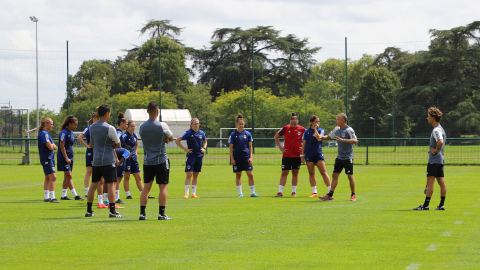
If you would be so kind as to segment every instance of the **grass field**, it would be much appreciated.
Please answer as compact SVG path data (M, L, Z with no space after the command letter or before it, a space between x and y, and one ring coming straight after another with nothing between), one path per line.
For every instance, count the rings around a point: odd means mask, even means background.
M333 202L323 202L316 198L308 198L311 192L308 182L306 167L302 167L296 198L286 196L278 199L274 197L278 190L279 166L255 166L256 193L262 198L238 198L231 166L204 166L200 179L198 193L201 199L183 199L184 179L183 166L172 166L167 214L175 219L168 221L157 221L158 200L150 200L147 209L148 221L139 221L139 193L131 182L133 200L128 200L122 212L127 218L119 219L108 219L108 209L93 209L97 217L85 218L86 202L62 201L58 204L43 203L43 176L41 166L1 166L0 195L1 214L0 225L0 269L57 269L61 268L84 269L146 269L150 268L171 269L390 269L480 269L480 199L478 178L480 166L447 166L445 170L448 189L445 211L411 211L424 201L425 166L354 166L357 185L357 202L351 202L347 178L342 174ZM83 165L74 168L74 184L83 197ZM431 204L433 208L439 203L439 189L437 184ZM60 198L62 177L58 175L55 194ZM319 194L326 192L323 182L319 181ZM248 185L244 182L244 194L249 194ZM289 183L283 193L290 194ZM125 197L122 187L121 198Z

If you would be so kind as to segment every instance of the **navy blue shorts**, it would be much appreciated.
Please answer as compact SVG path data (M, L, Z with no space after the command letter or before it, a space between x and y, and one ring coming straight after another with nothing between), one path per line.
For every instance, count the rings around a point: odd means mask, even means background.
M55 168L55 160L49 160L49 161L43 164L42 164L44 172L44 173L46 176L53 173L56 173Z
M89 148L90 149L87 149L85 157L86 161L86 167L92 167L93 165L93 149Z
M57 156L58 161L57 168L58 171L71 171L73 170L73 166L74 162L73 158L74 157L70 158L71 162L71 164L68 164L64 158L62 157L64 156L59 157Z
M117 167L117 178L123 178L125 171L126 164L124 163L126 163L125 160L122 164Z
M187 157L186 159L186 163L185 172L192 172L190 171L197 172L201 172L201 170L203 162L203 157Z
M125 161L126 165L125 170L126 173L139 173L140 171L139 167L139 163L136 161L129 160Z
M318 155L311 157L307 157L305 158L306 162L314 162L312 163L317 164L318 161L325 161L324 156L322 154L318 154Z
M248 163L248 159L250 158L234 158L236 165L233 166L233 172L250 171L254 170L253 169L253 165L249 165Z

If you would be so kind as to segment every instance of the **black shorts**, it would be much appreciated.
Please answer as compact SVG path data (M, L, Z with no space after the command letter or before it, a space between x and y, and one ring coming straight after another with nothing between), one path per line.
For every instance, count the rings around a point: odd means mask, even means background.
M333 173L341 173L343 169L344 167L345 169L345 173L348 175L353 175L353 160L351 159L345 160L341 160L337 158L336 160L335 158L335 163Z
M117 181L117 169L114 163L113 165L99 166L93 166L92 171L92 182L95 183L100 182L102 177L105 179L105 183L113 183Z
M169 170L170 166L169 159L167 159L164 163L157 165L150 165L152 166L143 165L144 179L144 183L148 183L152 182L155 177L157 185L158 184L163 184L165 185L169 183Z
M299 156L298 158L294 157L283 157L282 160L282 170L289 170L296 169L296 170L300 169L301 163L301 159Z
M444 165L442 164L429 163L428 165L427 163L427 177L432 177L430 176L439 177L444 177Z

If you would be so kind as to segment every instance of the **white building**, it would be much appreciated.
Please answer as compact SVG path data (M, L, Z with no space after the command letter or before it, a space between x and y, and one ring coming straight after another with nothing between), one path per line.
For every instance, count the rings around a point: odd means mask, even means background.
M186 131L190 129L190 123L192 118L188 109L161 109L162 122L166 123L169 127L172 132L175 139L180 136ZM136 126L136 130L135 132L140 139L139 131L140 125L150 118L146 109L127 109L125 113L125 117L127 120L131 120L135 121ZM140 140L139 145L140 147L141 142Z

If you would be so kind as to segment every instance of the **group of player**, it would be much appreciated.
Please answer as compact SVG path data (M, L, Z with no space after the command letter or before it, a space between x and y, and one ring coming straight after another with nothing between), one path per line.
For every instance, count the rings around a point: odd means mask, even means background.
M165 214L165 210L169 177L169 161L164 144L173 141L173 135L166 124L157 120L159 112L157 103L153 100L148 106L149 120L140 126L140 134L143 140L144 156L144 186L142 182L138 160L138 138L134 121L127 121L122 113L118 114L117 129L109 125L110 109L107 105L99 106L88 122L88 126L77 140L87 148L86 154L85 195L88 199L86 217L93 216L92 206L95 190L98 194L98 208L110 208L110 217L124 217L114 209L122 208L117 203L125 204L120 198L119 187L123 177L126 199L133 199L129 190L129 177L133 174L141 194L140 220L147 220L145 212L147 201L154 198L149 193L155 177L159 188L159 219L172 219ZM276 143L283 155L279 190L275 197L282 197L289 172L292 171L292 196L297 197L296 192L300 166L306 163L312 192L311 197L318 197L324 201L334 201L333 194L338 183L339 175L344 169L350 184L351 193L350 200L356 202L355 187L355 180L353 176L353 147L358 141L354 131L347 123L347 115L342 113L336 116L336 126L327 136L320 126L319 118L312 114L308 130L298 124L298 117L292 112L289 125L284 126L274 137ZM66 196L69 187L76 200L85 200L76 193L72 180L74 131L78 124L78 120L69 114L65 119L60 130L60 145L59 150L48 133L53 127L53 121L49 118L42 118L38 136L38 146L45 175L44 190L44 201L57 203L54 188L56 178L55 169L54 150L57 150L58 171L64 171L64 180L61 200L72 200ZM439 124L443 114L436 108L429 108L428 113L428 122L434 126L430 141L429 164L427 170L426 202L413 210L427 210L433 190L433 184L436 177L441 189L441 202L436 210L444 210L446 188L443 172L444 157L443 153L446 137L443 129ZM185 169L186 174L184 198L198 198L196 193L199 174L202 168L203 159L207 146L207 139L204 132L199 129L201 123L195 118L191 120L190 129L174 141L187 155ZM253 172L252 135L244 129L245 121L240 113L235 120L236 130L232 132L228 140L231 160L239 197L243 197L241 178L243 170L247 174L251 197L260 197L255 191ZM338 146L338 154L336 158L331 182L326 168L322 148L322 141L336 139ZM327 188L327 192L323 197L317 194L315 171L317 167ZM285 137L283 146L279 140L281 136ZM186 140L187 146L182 145L181 140ZM193 192L190 197L190 184ZM90 186L90 175L93 181Z

